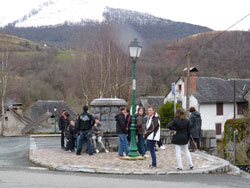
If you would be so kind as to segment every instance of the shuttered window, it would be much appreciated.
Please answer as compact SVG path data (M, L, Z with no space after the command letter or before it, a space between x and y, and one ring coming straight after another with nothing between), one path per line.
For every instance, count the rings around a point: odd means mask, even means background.
M222 125L221 123L216 123L216 135L221 135L221 131L222 133L221 129Z
M237 114L239 115L243 115L244 111L244 103L237 103Z
M216 105L217 115L223 115L223 103L217 103Z

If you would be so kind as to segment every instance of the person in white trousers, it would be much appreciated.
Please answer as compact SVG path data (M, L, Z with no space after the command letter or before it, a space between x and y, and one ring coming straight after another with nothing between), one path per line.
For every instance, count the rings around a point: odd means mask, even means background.
M170 129L175 131L172 139L172 143L175 144L176 153L177 165L178 165L177 170L183 170L183 168L181 156L181 149L184 151L187 161L191 170L195 167L193 167L192 159L190 153L188 149L188 142L190 138L190 133L189 120L186 118L185 117L184 111L181 109L177 109L176 112L174 119L166 126Z

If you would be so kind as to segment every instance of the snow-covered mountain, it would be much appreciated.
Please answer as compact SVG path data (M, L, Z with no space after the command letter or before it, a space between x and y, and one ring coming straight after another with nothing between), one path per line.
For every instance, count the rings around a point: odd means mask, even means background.
M93 0L89 1L85 0L43 0L41 3L28 12L22 16L15 20L8 20L8 18L0 17L0 26L4 26L11 23L17 27L29 27L33 26L35 27L39 26L43 26L63 24L65 22L73 22L71 23L80 22L83 20L89 20L102 21L102 15L105 10L106 6L104 1Z

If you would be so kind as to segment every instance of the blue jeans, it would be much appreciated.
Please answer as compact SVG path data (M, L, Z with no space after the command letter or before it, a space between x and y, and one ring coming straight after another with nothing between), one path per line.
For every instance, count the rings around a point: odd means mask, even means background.
M128 142L125 134L124 133L122 134L118 134L119 138L118 152L119 156L122 156L123 154L123 148L125 151L126 155L128 155L129 151L128 146Z
M138 139L139 151L142 156L146 155L145 154L146 149L145 146L145 142L144 138L142 134L138 134Z
M156 161L155 146L155 142L157 141L153 140L147 140L147 142L151 156L152 160L152 166L156 166L155 167L157 166Z
M78 154L80 154L82 150L83 140L84 142L84 137L88 138L87 139L87 147L89 155L92 155L93 153L93 148L91 142L92 135L92 131L90 130L86 130L88 131L82 131L78 137L77 138L77 150L76 154L80 155Z

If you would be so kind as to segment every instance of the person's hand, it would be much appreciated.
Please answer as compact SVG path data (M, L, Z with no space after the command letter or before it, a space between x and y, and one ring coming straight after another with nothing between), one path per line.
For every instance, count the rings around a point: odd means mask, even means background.
M98 134L102 133L100 132L102 131L97 131Z
M175 132L174 130L173 135L176 135L176 131Z

